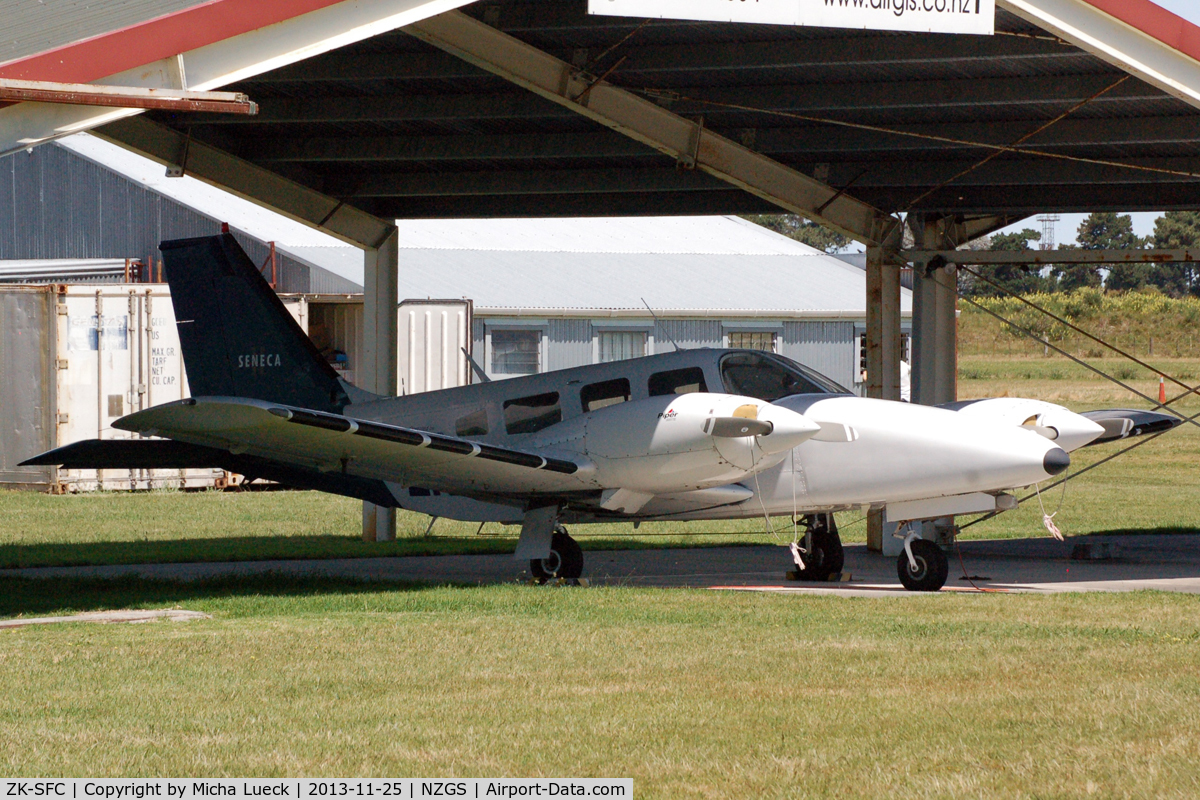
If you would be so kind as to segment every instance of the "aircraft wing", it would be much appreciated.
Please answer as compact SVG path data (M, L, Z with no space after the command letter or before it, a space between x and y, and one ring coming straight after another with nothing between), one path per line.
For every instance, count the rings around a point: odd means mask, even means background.
M1089 446L1106 443L1135 436L1150 435L1168 431L1183 423L1181 418L1172 414L1132 409L1107 409L1080 413L1105 429L1104 433L1089 443Z
M174 402L129 415L113 423L120 429L220 450L239 457L249 456L300 469L397 483L405 486L422 485L472 496L501 496L570 493L594 489L587 479L593 469L589 461L577 455L513 449L367 420L247 398L201 397Z

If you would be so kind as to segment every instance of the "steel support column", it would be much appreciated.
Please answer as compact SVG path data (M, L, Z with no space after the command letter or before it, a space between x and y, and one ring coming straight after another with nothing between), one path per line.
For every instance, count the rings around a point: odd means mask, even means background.
M952 402L957 399L957 294L956 289L957 269L954 264L935 262L914 264L912 335L911 402L930 405ZM925 220L910 217L909 223L916 241L926 250L943 246L944 235L937 224L923 224Z
M398 233L394 224L387 236L373 248L367 248L364 253L364 339L361 389L392 397L397 394L398 378L397 326L398 282ZM383 508L368 502L363 502L363 537L365 541L393 541L396 535L396 516L394 508Z
M895 259L896 247L869 246L867 250L867 280L866 335L867 364L866 393L868 397L891 400L900 400L900 275ZM879 552L883 550L883 511L879 509L868 512L868 549Z

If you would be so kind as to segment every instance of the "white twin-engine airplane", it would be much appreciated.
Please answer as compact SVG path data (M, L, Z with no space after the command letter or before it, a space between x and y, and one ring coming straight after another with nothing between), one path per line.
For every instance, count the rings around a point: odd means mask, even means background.
M399 397L373 395L342 381L312 345L230 234L161 244L192 397L124 416L113 427L147 438L79 442L26 461L80 468L171 468L208 466L446 518L522 524L516 553L538 578L578 579L583 569L582 551L561 525L572 522L739 518L763 515L802 515L807 533L795 552L803 579L824 580L842 568L842 550L831 512L854 507L884 508L889 523L1008 508L1014 504L1008 490L1041 482L1067 470L1071 451L1092 443L1171 428L1176 418L1151 412L1107 411L1084 416L1047 402L1004 398L934 407L862 398L787 358L757 351L695 349ZM947 578L946 558L938 544L909 534L897 566L906 588L939 590Z

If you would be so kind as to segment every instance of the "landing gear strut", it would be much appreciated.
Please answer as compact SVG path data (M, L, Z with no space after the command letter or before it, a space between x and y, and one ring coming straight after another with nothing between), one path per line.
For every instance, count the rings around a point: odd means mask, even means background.
M583 554L579 545L562 526L557 526L551 538L550 553L546 558L530 560L530 573L538 583L544 583L556 579L562 579L571 582L577 582L583 572Z
M804 566L788 574L790 579L806 581L827 581L833 575L841 573L844 565L844 552L833 514L814 514L805 516L803 520L806 531L800 553Z
M898 556L897 567L898 577L904 587L911 591L937 592L944 586L948 576L948 560L941 548L934 542L918 538L911 533L905 540L905 550Z

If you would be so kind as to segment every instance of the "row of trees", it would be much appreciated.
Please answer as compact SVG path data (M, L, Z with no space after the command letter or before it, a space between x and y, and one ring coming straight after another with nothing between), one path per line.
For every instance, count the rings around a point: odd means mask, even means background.
M1200 296L1200 265L1192 263L1137 263L1105 265L1057 265L1044 269L1008 265L979 267L977 271L1011 291L1021 293L1071 291L1084 287L1102 287L1111 291L1133 291L1154 288L1173 297ZM1154 248L1177 249L1200 247L1200 211L1169 211L1156 220L1154 234L1145 238L1134 234L1131 216L1111 212L1090 214L1077 229L1078 248L1105 250ZM853 244L849 238L796 215L749 215L747 219L828 253L838 252ZM972 249L1015 251L1033 250L1042 237L1039 231L1027 228L1019 232L997 235L971 243ZM963 291L979 297L1003 294L994 287L969 275L963 275Z
M1102 287L1110 291L1138 291L1152 287L1172 297L1200 296L1200 271L1195 263L1129 263L1100 266L1084 264L1056 265L1044 270L1010 265L978 267L976 271L1016 293L1071 291L1084 287ZM1200 212L1171 210L1156 220L1154 234L1145 238L1134 234L1131 216L1112 213L1092 213L1082 222L1077 231L1078 248L1095 250L1114 250L1151 248L1168 249L1194 248L1200 245ZM971 246L979 249L1018 251L1032 250L1041 238L1040 232L1028 228L1016 233L998 234ZM964 279L964 292L979 296L995 296L1003 293L985 282L974 280L968 274Z

